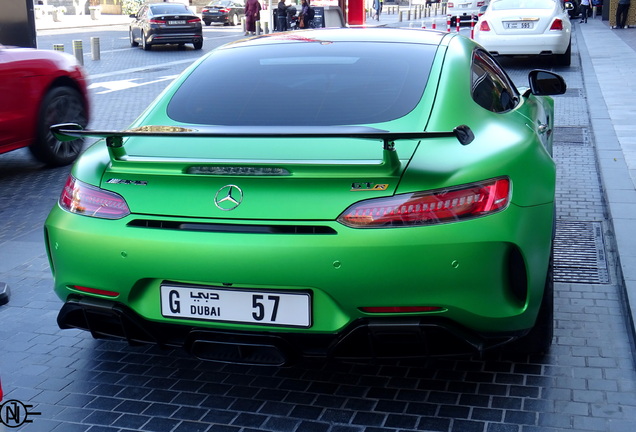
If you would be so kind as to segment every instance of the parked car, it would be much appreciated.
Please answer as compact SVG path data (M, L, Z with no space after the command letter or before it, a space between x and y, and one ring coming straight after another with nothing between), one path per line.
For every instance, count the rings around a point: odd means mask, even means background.
M143 5L136 14L129 15L133 20L129 27L130 44L133 48L141 45L144 50L150 50L153 45L164 44L177 44L181 46L191 43L196 51L203 47L203 39L201 19L185 5L181 3L156 3Z
M208 26L212 23L221 23L225 25L233 25L235 26L239 24L244 16L245 5L236 1L230 0L218 0L210 3L206 6L202 8L201 13L203 22Z
M475 20L482 6L488 5L489 0L449 0L447 3L447 12L451 17L451 26L455 26L457 17L460 17L460 22L470 22L475 16Z
M0 92L2 99L0 106L0 153L4 153L17 149L27 147L36 159L49 166L60 166L72 163L82 151L84 141L80 139L67 142L58 141L50 132L49 127L55 123L74 122L87 126L89 119L89 106L86 75L82 67L72 55L56 51L0 46Z
M69 124L55 128L60 138L91 136L101 138L80 157L44 227L56 294L64 303L57 318L61 328L86 329L95 337L115 337L185 349L201 359L227 362L285 365L299 358L410 357L481 351L517 340L516 349L537 353L545 352L551 344L553 323L551 256L555 213L555 164L551 156L555 103L549 95L564 93L566 85L558 74L536 70L529 73L529 86L518 89L494 58L473 41L457 33L391 28L306 29L298 38L281 32L235 42L207 53L174 81L126 131L89 131ZM214 99L201 90L201 83L242 82L242 86L217 86Z
M571 24L567 11L569 2L564 4L559 0L534 0L530 1L508 0L492 0L487 10L480 18L475 28L474 36L475 40L491 53L497 55L508 56L549 55L554 57L557 64L564 66L569 66L571 62Z

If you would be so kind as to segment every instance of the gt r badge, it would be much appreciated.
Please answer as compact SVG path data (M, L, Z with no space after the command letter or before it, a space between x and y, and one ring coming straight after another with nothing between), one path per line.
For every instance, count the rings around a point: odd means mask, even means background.
M388 189L389 184L376 184L369 182L360 182L358 183L352 183L351 187L351 191L383 191Z
M230 211L234 209L240 205L242 201L243 197L243 192L238 186L230 184L222 187L216 193L214 200L216 207L224 211Z

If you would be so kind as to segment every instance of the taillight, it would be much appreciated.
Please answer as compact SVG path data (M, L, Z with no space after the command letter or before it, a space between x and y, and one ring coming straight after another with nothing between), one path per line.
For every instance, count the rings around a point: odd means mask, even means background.
M195 18L187 20L187 23L196 23L201 21L201 19L197 17L198 18Z
M484 1L478 1L477 3L477 7L481 7L485 5L487 3Z
M447 4L447 8L452 8L454 7L454 3L452 2L448 2Z
M87 287L81 286L72 286L71 288L75 289L79 291L91 294L95 294L110 297L116 297L120 295L120 293L118 292L113 291Z
M563 24L562 20L557 18L557 19L554 20L550 28L550 30L554 30L559 31L563 30Z
M229 13L230 10L228 9L220 9L219 12L224 13Z
M413 313L434 312L438 312L444 310L444 309L440 307L428 306L381 306L377 307L360 307L359 309L364 312L369 313Z
M390 197L372 199L359 202L351 206L337 218L338 222L353 228L380 228L428 225L451 222L489 215L505 209L510 200L511 185L509 178L500 178L444 189L397 195Z
M108 219L120 219L131 213L125 200L118 194L95 187L84 183L76 179L72 176L69 176L59 199L59 204L61 208L69 212L86 216Z
M209 9L207 8L203 8L201 12L204 13L210 12L209 11Z
M479 28L479 32L480 31L486 32L491 31L491 30L487 22L487 21L483 20L485 21L481 21Z
M154 24L166 24L167 21L165 20L155 19L151 19L150 18L149 23Z

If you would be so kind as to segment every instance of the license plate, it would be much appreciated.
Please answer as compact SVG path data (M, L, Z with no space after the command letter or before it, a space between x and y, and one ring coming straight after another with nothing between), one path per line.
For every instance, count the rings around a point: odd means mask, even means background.
M516 21L512 22L503 22L503 25L505 29L533 29L533 27L534 23L529 21Z
M204 320L218 322L230 322L269 325L279 325L310 328L311 322L311 295L305 292L255 291L232 290L223 288L161 285L161 309L163 317Z
M169 23L167 24L172 25L182 25L186 24L186 21L184 20L172 20L167 22Z

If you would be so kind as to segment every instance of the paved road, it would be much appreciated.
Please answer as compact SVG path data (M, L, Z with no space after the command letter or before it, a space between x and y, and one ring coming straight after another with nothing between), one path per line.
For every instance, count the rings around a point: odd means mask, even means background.
M485 357L376 364L349 364L305 365L283 369L212 364L195 360L178 351L164 351L151 347L129 347L123 342L95 341L83 332L58 329L54 320L61 304L50 290L52 283L42 240L42 222L55 203L69 168L43 169L23 150L0 156L0 278L10 284L13 292L10 304L0 307L0 370L7 399L18 399L42 413L20 429L27 432L214 431L382 432L431 431L484 432L589 431L636 431L636 381L630 327L625 309L621 281L617 275L613 236L597 167L595 135L590 127L588 84L584 82L580 59L586 59L580 30L575 32L572 68L555 69L568 80L569 92L556 98L555 158L558 164L558 230L555 343L548 357L514 358L493 352ZM191 61L193 52L166 49L148 52L127 47L125 28L109 29L122 35L104 50L101 61L86 63L92 79L95 106L93 128L124 128L162 90L168 80ZM505 61L504 65L518 84L525 84L524 75L535 64ZM58 31L55 37L68 38L68 33ZM540 63L543 68L552 69L550 63ZM41 33L38 40L50 37Z

